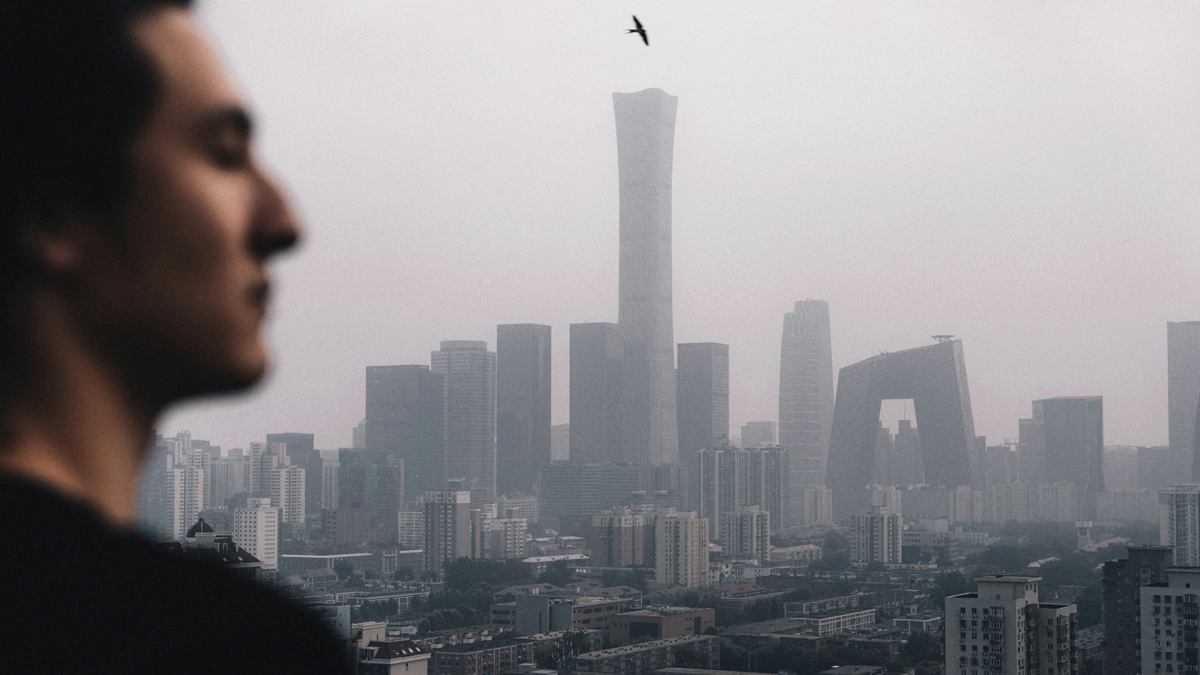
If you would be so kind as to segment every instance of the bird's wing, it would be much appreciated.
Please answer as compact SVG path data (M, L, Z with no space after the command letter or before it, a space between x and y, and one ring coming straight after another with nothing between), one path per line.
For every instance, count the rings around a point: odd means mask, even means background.
M647 34L645 30L640 30L640 34L646 46L649 46L648 38Z
M635 23L635 25L638 30L642 30L643 28L642 24L640 22L637 18L636 15L633 15L633 19Z

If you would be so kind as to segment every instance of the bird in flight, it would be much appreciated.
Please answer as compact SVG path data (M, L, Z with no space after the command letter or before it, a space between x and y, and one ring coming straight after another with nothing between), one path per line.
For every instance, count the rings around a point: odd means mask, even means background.
M635 29L627 29L627 34L631 33L635 33L640 35L647 47L649 45L647 33L640 21L637 18L634 14L633 19L635 25Z

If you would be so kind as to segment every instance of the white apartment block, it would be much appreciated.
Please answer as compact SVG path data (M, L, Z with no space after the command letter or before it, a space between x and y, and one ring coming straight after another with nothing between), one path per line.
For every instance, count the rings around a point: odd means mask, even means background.
M305 498L306 494L305 477L305 469L287 464L283 464L262 471L263 495L269 497L272 506L281 510L283 523L305 523Z
M516 509L516 517L524 519L530 523L537 523L540 518L540 502L538 496L522 493L517 493L510 496L501 497L498 501L498 513L505 513L511 509Z
M1076 606L1072 604L1040 603L1038 596L1039 577L1005 575L977 577L977 591L947 597L945 601L945 672L949 675L1076 675L1081 667L1078 653Z
M269 498L250 498L246 507L234 509L234 542L261 561L265 570L276 570L278 566L278 535L279 509L272 506Z
M1014 481L991 486L991 521L999 523L1005 523L1009 521L1028 522L1036 520L1038 511L1038 496L1037 487L1028 483L1020 481Z
M398 515L398 543L403 546L422 547L425 542L425 516L423 511L400 511Z
M830 526L834 525L833 516L833 504L832 489L821 486L803 488L803 517L805 526Z
M958 486L955 490L949 493L949 523L983 523L983 491L972 490L971 486Z
M769 539L771 530L770 513L761 509L757 506L745 506L734 511L721 514L722 553L727 556L750 557L757 559L762 564L767 563L770 549Z
M1078 518L1078 505L1076 496L1077 492L1075 484L1065 480L1045 485L1039 486L1041 519L1056 522L1075 522Z
M656 579L659 584L677 585L691 588L709 586L708 561L709 526L707 519L697 517L695 512L667 512L659 515L655 524L656 564Z
M898 515L902 514L901 502L902 494L900 490L894 486L884 486L872 488L872 506L877 506L885 508L890 512Z
M891 512L886 506L872 506L867 514L854 514L851 537L851 562L869 563L876 561L886 563L901 563L902 529L902 520L900 514Z
M1161 675L1197 672L1200 662L1197 653L1198 594L1200 594L1200 569L1168 568L1167 582L1145 585L1140 587L1140 619L1141 633L1139 643L1142 675Z
M1200 485L1189 484L1185 485L1164 486L1159 492L1159 510L1160 544L1174 546L1174 564L1178 567L1200 567L1200 497Z
M1146 489L1135 489L1096 493L1097 507L1096 520L1100 522L1127 522L1136 521L1155 522L1158 518L1158 495L1153 491Z

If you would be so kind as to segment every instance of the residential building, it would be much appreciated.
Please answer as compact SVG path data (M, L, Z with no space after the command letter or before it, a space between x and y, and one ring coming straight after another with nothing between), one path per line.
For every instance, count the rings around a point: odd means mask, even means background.
M1158 516L1158 497L1157 492L1146 489L1136 489L1132 490L1119 490L1097 494L1097 522L1130 522L1134 521L1155 522Z
M858 609L860 595L856 593L847 595L834 596L812 600L788 602L784 603L785 619L795 619L804 616L816 615L834 610L851 609Z
M695 474L699 452L704 449L729 446L729 348L727 344L711 343L682 343L677 346L678 354L676 375L677 397L677 423L679 442L679 462Z
M821 559L822 555L822 547L814 544L805 544L791 547L770 549L768 556L769 563L784 563L790 566L805 567Z
M843 633L852 633L870 629L876 625L876 609L871 609L834 609L811 614L795 615L794 620L801 631L822 637Z
M572 671L582 673L603 673L613 675L644 675L660 669L674 666L676 662L676 651L681 647L691 647L701 659L703 668L707 670L717 669L719 662L719 637L711 635L687 636L651 641L581 654L572 659L570 667Z
M708 522L706 518L697 517L695 512L665 512L656 517L655 530L655 549L656 583L694 588L709 585Z
M497 503L498 513L504 513L510 510L515 510L518 517L526 520L531 523L537 523L540 519L540 501L536 495L518 492L513 494L501 496Z
M618 319L624 336L624 405L629 461L639 465L679 464L674 356L671 245L671 210L673 143L678 98L655 88L635 93L613 93L613 101L616 121L619 189L620 250Z
M1200 484L1166 486L1159 491L1159 510L1160 544L1174 548L1174 566L1179 567L1200 567Z
M1077 610L1074 604L1044 603L1039 601L1038 588L1041 576L984 576L976 578L977 591L947 597L945 603L945 673L961 673L973 670L1010 675L1076 675L1081 665L1077 650Z
M534 662L538 642L526 639L519 638L506 640L490 640L447 646L434 651L429 672L434 675L497 675L516 668L521 664ZM416 675L422 675L420 670Z
M1103 433L1103 400L1101 396L1053 397L1040 401L1044 426L1047 482L1067 481L1074 484L1077 502L1076 511L1079 517L1090 520L1095 518L1096 494L1104 492L1103 459L1104 454Z
M698 478L696 501L700 515L710 520L710 538L718 539L722 536L719 531L722 515L744 506L757 506L769 513L773 531L781 531L780 521L789 514L788 454L778 447L743 449L724 447L701 450L698 454Z
M990 495L991 515L992 522L1005 523L1010 521L1023 522L1029 522L1037 519L1039 508L1039 493L1037 486L1023 481L1014 481L1009 483L992 486Z
M526 520L515 516L515 510L511 510L502 518L490 517L481 509L472 509L471 514L472 538L471 558L499 560L512 559L525 559L528 554L528 524Z
M757 559L762 564L768 563L768 552L770 548L770 514L756 506L743 506L734 511L721 514L722 552L725 556L750 557Z
M270 433L265 437L268 443L284 443L290 466L294 466L304 471L304 485L303 506L299 510L306 514L318 515L321 508L320 500L321 494L321 461L320 451L315 450L313 433L286 432L284 433ZM303 521L287 520L286 522L305 522Z
M444 475L447 480L462 480L473 486L475 501L488 501L496 496L496 354L487 350L487 343L482 341L442 341L440 350L431 353L431 370L444 376L444 415L443 419Z
M897 515L902 515L902 494L898 488L889 485L877 487L871 489L871 506L880 506Z
M715 625L715 610L711 608L665 607L657 607L653 609L639 609L618 614L614 617L610 637L612 644L620 646L633 640L650 639L656 640L697 635L703 635L705 630Z
M543 469L539 479L539 513L542 523L561 531L572 531L593 515L617 506L652 503L658 506L682 506L685 474L679 465L650 466L627 464L602 464L567 462L554 462Z
M497 327L496 372L496 439L497 495L520 491L531 492L538 472L551 461L551 326L536 324L502 324Z
M624 339L620 325L613 323L570 324L570 415L568 448L570 461L589 463L612 463L629 461L625 426L623 373Z
M280 458L286 463L263 469L263 495L269 497L272 506L280 510L281 523L304 523L306 514L306 470L290 464L290 457L284 456Z
M1172 566L1173 552L1169 546L1129 546L1126 558L1110 560L1103 564L1102 582L1103 600L1104 669L1105 675L1137 675L1141 672L1141 624L1140 607L1142 586L1167 582L1167 569Z
M359 675L422 675L428 671L428 663L431 659L431 653L409 640L384 639L369 641L367 645L359 649Z
M423 546L425 542L425 515L423 511L398 511L398 543L403 546Z
M1078 492L1076 484L1064 480L1039 486L1039 508L1041 519L1056 522L1075 522L1078 518Z
M861 563L879 562L888 563L901 563L901 543L902 517L897 513L893 513L887 507L872 506L867 513L857 514L852 517L851 550L851 561Z
M522 635L531 635L569 630L597 630L609 637L616 624L616 618L631 607L631 601L621 598L606 598L583 596L576 594L551 592L543 594L535 594L518 597L511 603L513 614L513 630Z
M825 300L796 301L793 311L784 315L781 349L779 403L779 444L789 454L790 489L797 494L808 487L826 484L826 464L830 448L830 434L834 412L834 395L829 306ZM799 520L799 512L791 516Z
M1174 464L1191 469L1190 476L1192 481L1200 482L1200 463L1195 462L1196 453L1195 432L1200 394L1200 321L1167 322L1168 409L1169 451ZM1176 482L1181 479L1177 475L1168 482Z
M942 634L943 618L940 612L928 612L917 614L912 614L893 618L893 625L900 630L902 635L909 636L917 632L924 632L936 635Z
M583 535L591 552L591 564L600 567L654 566L655 544L654 536L657 513L653 511L640 512L626 507L619 507L593 515L583 528Z
M949 523L983 523L983 492L978 490L972 490L970 485L958 487L949 493Z
M830 526L834 525L833 514L833 495L831 489L822 486L806 487L803 491L803 521L805 526Z
M1168 568L1165 581L1140 586L1140 620L1141 673L1195 673L1200 667L1197 647L1198 590L1200 592L1200 570L1193 568Z
M321 466L322 483L321 488L321 509L328 509L337 508L339 504L340 461L332 459L323 459Z
M471 555L472 534L471 529L471 495L469 491L455 490L427 491L424 496L425 540L424 544L425 558L425 569L440 576L445 565L461 557L467 557Z
M234 509L233 541L263 563L263 569L269 571L278 569L279 541L278 527L280 520L279 508L272 505L270 498L249 498L246 506Z
M405 464L404 493L418 495L427 490L439 490L444 484L444 435L445 374L431 371L429 366L413 365L370 366L366 367L366 416L363 423L363 448L372 452L401 459Z
M745 448L751 448L777 445L776 434L776 423L772 421L751 421L744 424L741 428L741 446Z

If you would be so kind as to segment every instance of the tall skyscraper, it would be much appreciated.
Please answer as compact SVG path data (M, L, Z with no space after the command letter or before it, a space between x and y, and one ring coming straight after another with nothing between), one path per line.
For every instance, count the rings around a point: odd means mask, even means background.
M1191 480L1200 480L1200 463L1195 461L1197 450L1195 442L1195 430L1200 399L1200 321L1167 322L1168 374L1168 405L1169 443L1172 464L1190 464Z
M1103 468L1103 399L1099 396L1045 398L1040 401L1044 427L1047 482L1069 481L1074 484L1077 502L1076 510L1079 517L1089 521L1095 518L1096 494L1104 491Z
M501 494L532 490L534 479L541 467L551 462L551 326L532 324L505 324L497 326L497 366L496 424L497 490Z
M678 464L678 449L673 327L671 230L673 143L678 98L657 89L648 89L638 93L613 93L616 123L620 198L619 322L624 333L624 405L631 461L641 464Z
M496 353L488 351L486 341L442 341L440 350L432 353L432 371L445 376L444 393L444 475L447 480L463 479L481 497L492 499L496 493Z
M372 525L381 525L390 530L396 523L396 513L403 508L405 497L404 491L406 466L404 460L396 452L344 449L339 450L339 465L336 474L338 483L337 494L339 508L366 508L368 512L368 522Z
M776 445L776 423L773 421L751 421L744 424L741 428L741 443L742 447L749 448L771 445Z
M1160 545L1174 547L1174 565L1178 567L1200 567L1200 485L1192 484L1165 486L1159 492L1159 511Z
M276 570L278 566L278 545L279 541L278 528L280 509L272 506L270 498L251 498L245 507L234 509L234 529L233 538L236 543L262 562L264 570Z
M829 449L834 407L834 395L830 324L828 302L821 300L796 301L793 312L785 314L781 350L779 406L779 439L781 447L790 454L792 493L800 494L805 487L825 485L825 472Z
M885 506L872 506L868 512L852 515L851 558L852 562L871 563L869 562L901 563L901 543L902 519L900 514L891 511Z
M677 390L677 409L680 463L686 466L694 473L696 469L696 453L703 449L729 445L729 358L728 345L716 343L685 343L678 345Z
M790 504L787 480L787 467L788 455L778 447L746 449L726 448L710 448L699 451L697 462L697 489L695 499L699 515L709 520L711 538L715 540L723 536L719 530L723 515L746 506L756 506L769 515L771 530L778 533L781 529L778 523L788 513Z
M311 514L314 518L319 515L321 507L320 501L321 479L321 459L319 451L315 449L314 434L308 433L288 432L284 433L268 433L266 439L268 443L284 443L287 447L287 453L291 460L290 464L305 471L305 501L303 508L307 514Z
M405 471L405 491L412 496L428 490L440 489L444 485L443 408L445 404L444 376L423 365L396 365L392 366L367 366L366 371L366 415L363 425L365 450L389 454L403 459Z
M597 462L604 463L629 461L627 450L624 408L623 369L624 339L620 326L613 323L583 323L570 325L570 407L569 446L570 460L577 462Z

